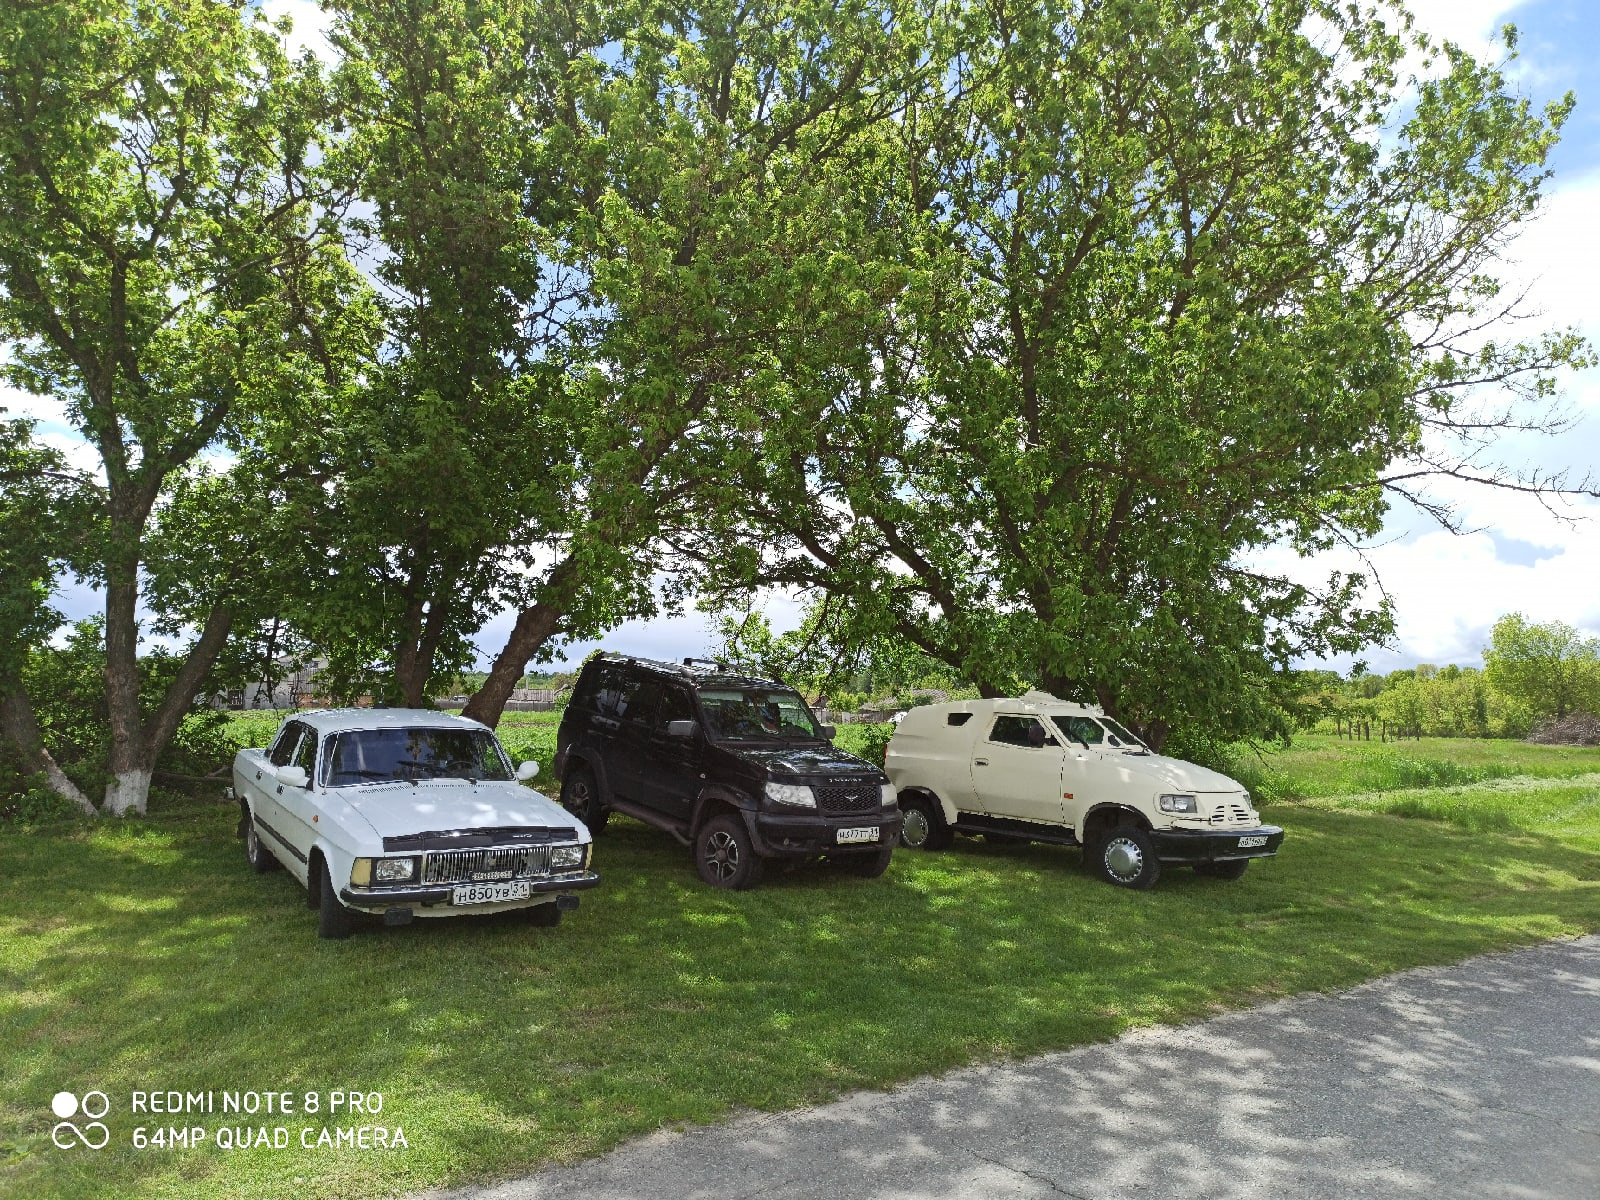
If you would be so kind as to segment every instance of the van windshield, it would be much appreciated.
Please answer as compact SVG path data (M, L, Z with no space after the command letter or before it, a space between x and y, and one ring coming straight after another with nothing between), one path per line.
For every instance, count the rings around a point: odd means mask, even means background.
M774 689L708 688L699 690L699 699L708 727L708 735L714 740L781 740L794 738L821 739L820 729L798 692Z
M438 728L394 728L390 729L349 731L335 734L325 754L325 787L338 787L392 781L410 782L446 778L509 782L514 776L508 759L492 734L481 730Z
M1119 743L1126 748L1141 750L1149 749L1142 741L1113 719L1109 717L1103 716L1098 719L1112 735L1111 744L1115 745Z

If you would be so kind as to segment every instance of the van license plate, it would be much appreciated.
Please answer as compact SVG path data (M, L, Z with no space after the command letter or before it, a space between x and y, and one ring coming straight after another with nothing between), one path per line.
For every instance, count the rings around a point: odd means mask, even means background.
M454 887L452 893L452 905L466 905L524 900L530 897L530 886L527 881L502 883L474 884Z
M879 840L879 826L842 828L836 832L836 844L872 842Z
M1254 835L1250 836L1243 836L1238 839L1238 848L1242 849L1249 848L1261 847L1266 845L1268 838L1263 835Z

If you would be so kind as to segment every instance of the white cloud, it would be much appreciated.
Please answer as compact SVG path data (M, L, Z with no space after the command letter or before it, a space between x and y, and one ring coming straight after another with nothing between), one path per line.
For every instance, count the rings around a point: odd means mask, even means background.
M284 44L291 56L298 57L306 48L323 60L331 60L335 53L325 35L332 22L332 15L324 10L313 0L262 0L261 9L272 20L286 15L291 19L293 27Z

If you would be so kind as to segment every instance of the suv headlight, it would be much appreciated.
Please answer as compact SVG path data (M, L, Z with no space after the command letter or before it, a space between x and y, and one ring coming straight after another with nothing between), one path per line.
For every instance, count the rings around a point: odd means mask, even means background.
M894 808L898 807L898 802L897 791L893 784L883 784L881 790L883 807L888 808Z
M580 845L563 845L554 847L552 852L551 867L552 871L568 871L581 869L584 862L584 847Z
M1163 794L1158 797L1158 807L1160 811L1168 813L1189 814L1197 814L1196 796L1184 794Z
M383 858L374 860L373 873L374 883L387 883L404 882L413 879L415 872L415 860L411 858Z
M769 782L765 786L765 797L775 803L799 807L816 808L816 802L813 790L810 786Z

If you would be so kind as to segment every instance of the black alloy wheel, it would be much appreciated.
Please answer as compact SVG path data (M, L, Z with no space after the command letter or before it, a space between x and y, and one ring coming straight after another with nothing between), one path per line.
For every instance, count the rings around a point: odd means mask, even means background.
M764 862L756 854L742 819L736 815L727 813L714 817L701 828L694 841L695 865L702 879L711 886L733 890L742 890L755 886L762 878Z
M562 786L561 797L564 807L585 824L592 835L598 836L604 829L610 813L601 804L598 786L592 771L586 765L580 764L568 771Z

